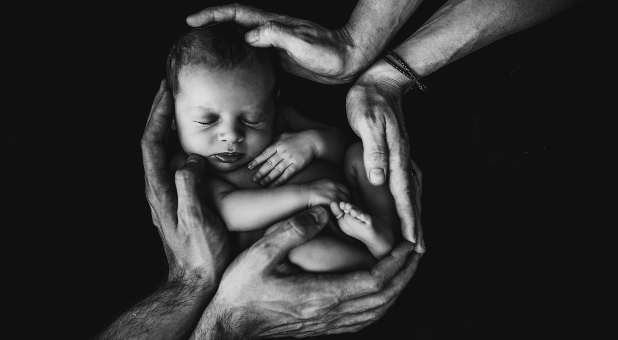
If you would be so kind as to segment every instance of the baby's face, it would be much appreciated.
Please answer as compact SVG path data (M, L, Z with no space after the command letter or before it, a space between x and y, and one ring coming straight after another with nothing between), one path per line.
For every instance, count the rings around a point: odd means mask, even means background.
M274 80L269 70L254 65L231 69L209 69L205 67L192 65L182 67L179 76L179 90L175 100L176 124L180 142L185 152L198 154L206 158L216 171L232 171L246 164L254 158L271 143L273 134L275 110L273 90Z

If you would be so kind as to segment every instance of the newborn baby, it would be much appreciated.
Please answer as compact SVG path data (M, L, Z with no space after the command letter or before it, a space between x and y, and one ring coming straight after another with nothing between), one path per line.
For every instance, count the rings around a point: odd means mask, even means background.
M372 186L367 178L362 159L362 146L357 143L344 152L343 139L335 129L311 120L292 109L278 103L275 55L272 50L255 48L245 43L242 28L226 23L191 30L175 43L168 57L167 76L174 97L175 113L174 124L183 152L198 154L206 158L208 165L207 196L217 209L229 230L234 232L242 250L261 236L265 228L290 215L316 205L327 205L335 218L331 224L312 240L292 250L289 255L290 262L308 271L328 271L347 270L365 267L389 252L398 235L393 227L397 222L393 199L386 186ZM353 193L341 184L346 179Z

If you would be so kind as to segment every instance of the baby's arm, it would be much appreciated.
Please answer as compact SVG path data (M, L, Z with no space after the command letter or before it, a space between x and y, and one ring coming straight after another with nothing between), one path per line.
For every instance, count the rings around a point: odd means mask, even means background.
M337 128L312 120L293 108L289 107L285 107L281 110L283 122L289 130L307 135L313 146L314 150L314 157L320 159L326 160L337 163L342 161L347 143L344 139L344 134Z
M234 231L248 231L266 227L297 211L321 204L327 204L331 201L343 199L349 195L346 188L329 180L321 180L306 184L291 184L273 188L253 189L239 189L221 180L217 179L212 182L212 191L214 195L214 200L228 229Z

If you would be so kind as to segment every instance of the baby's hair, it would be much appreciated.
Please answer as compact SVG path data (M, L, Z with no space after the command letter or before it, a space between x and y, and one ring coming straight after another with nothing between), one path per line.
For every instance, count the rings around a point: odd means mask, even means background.
M193 28L181 36L173 45L168 55L166 71L168 83L173 94L177 94L179 89L178 78L181 68L190 65L202 65L208 67L224 69L232 69L247 63L257 61L270 63L275 73L274 54L271 49L255 48L245 42L244 36L247 30L237 24L229 23L221 23L213 25Z

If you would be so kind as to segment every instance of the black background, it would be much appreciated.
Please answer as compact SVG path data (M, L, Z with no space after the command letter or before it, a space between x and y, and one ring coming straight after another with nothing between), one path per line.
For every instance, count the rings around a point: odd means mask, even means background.
M428 93L406 95L404 103L413 156L424 172L423 221L429 250L408 288L384 318L361 333L365 338L421 339L537 337L575 330L577 324L570 322L577 299L573 293L573 268L583 268L580 257L581 209L575 202L581 198L580 169L588 166L586 142L600 123L593 76L601 65L588 38L593 34L588 8L576 7L542 24L494 44L427 77ZM25 8L12 12L19 21L10 28L7 55L20 61L20 67L6 61L7 70L18 74L9 86L22 96L9 96L5 101L15 104L2 125L9 218L10 224L21 236L6 238L10 251L7 281L29 292L8 297L18 298L13 311L27 322L21 331L62 334L62 338L92 337L124 310L153 291L166 275L165 259L145 201L139 139L160 80L164 75L164 60L171 42L185 29L184 16L218 2L196 1L182 5L153 3L140 8L126 4L89 4L76 7ZM325 86L287 75L283 76L283 96L308 115L346 128L344 97L348 86ZM248 2L265 9L315 21L330 28L344 23L356 2L330 1L270 1ZM390 45L400 42L423 23L443 2L426 0Z

